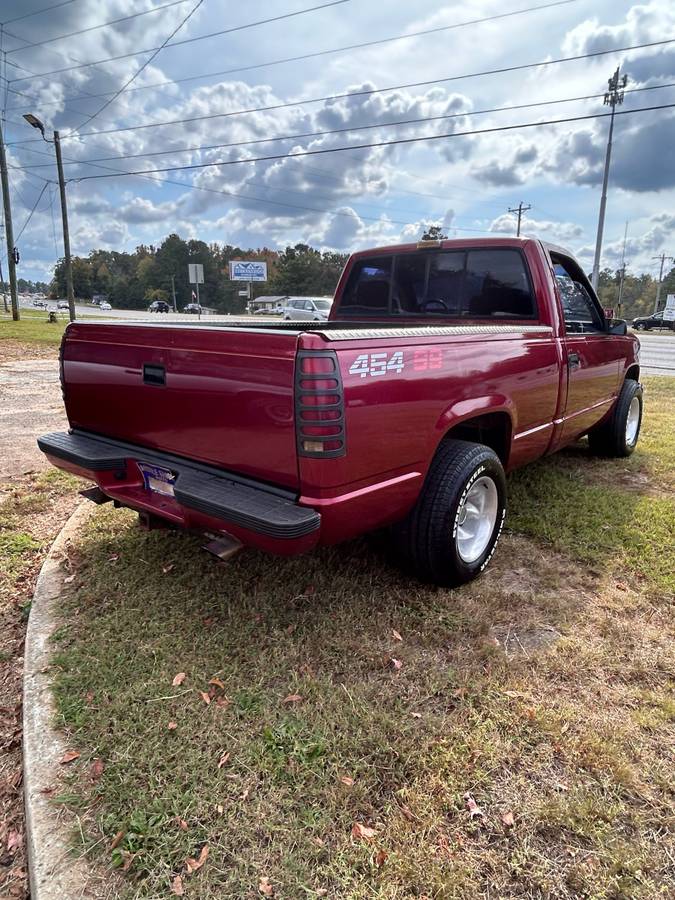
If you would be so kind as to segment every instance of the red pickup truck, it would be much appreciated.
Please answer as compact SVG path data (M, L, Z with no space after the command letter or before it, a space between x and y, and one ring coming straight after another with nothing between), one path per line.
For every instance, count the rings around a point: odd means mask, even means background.
M506 513L506 472L588 435L592 450L611 456L630 455L638 439L642 414L637 339L602 309L580 266L568 252L534 239L489 238L391 246L353 254L340 278L329 322L209 323L108 321L69 324L60 349L61 384L71 430L42 436L37 443L54 464L96 482L91 498L138 510L146 524L170 524L281 554L296 554L388 526L397 557L419 578L443 585L460 584L481 573L493 554Z

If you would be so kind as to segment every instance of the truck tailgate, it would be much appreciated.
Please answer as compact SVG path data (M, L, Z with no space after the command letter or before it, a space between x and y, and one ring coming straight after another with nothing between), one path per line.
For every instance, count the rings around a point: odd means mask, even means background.
M195 325L123 323L77 323L70 324L64 340L62 359L66 409L71 427L186 457L291 488L298 488L293 399L297 332Z

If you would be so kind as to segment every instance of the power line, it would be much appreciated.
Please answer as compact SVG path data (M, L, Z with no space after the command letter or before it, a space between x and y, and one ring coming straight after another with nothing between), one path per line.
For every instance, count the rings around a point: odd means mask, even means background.
M505 13L497 14L481 18L406 34L339 47L266 62L253 64L224 71L220 74L230 74L247 71L339 53L427 35L514 16L577 2L579 0L555 0L555 2ZM40 73L40 77L69 71L89 65L97 65L132 57L157 48L148 48L133 52L103 59L87 64L59 69ZM220 35L236 30L241 30L241 25L239 29L229 29L174 42L169 46L178 46ZM334 0L324 6L336 5L350 0ZM17 78L14 82L25 80L24 78Z
M113 25L132 20L146 15L152 13L187 2L187 0L171 0L168 3L112 20L68 33L63 34L53 37L29 43L23 47L16 47L6 51L8 55L17 52L44 45L50 43L69 38ZM25 41L26 39L20 36L10 34L10 36Z
M448 76L416 82L399 84L382 88L374 88L310 98L253 108L247 108L225 113L216 113L175 120L169 120L95 131L78 133L77 138L107 134L128 132L163 126L182 124L254 113L271 111L314 103L374 95L400 90L423 87L481 77L527 70L603 56L608 54L624 52L675 43L675 38L664 40L620 47L542 61ZM8 143L12 145L40 142L33 138ZM179 79L166 84L176 84L187 79ZM226 73L210 73L214 76Z
M50 182L45 182L40 193L31 210L27 218L19 232L15 238L15 243L19 244L18 242L25 229L29 223L42 197Z
M2 25L7 25L24 19L30 17L55 9L72 4L73 2L77 2L77 0L62 0L62 1L32 12L26 13L3 22Z
M487 114L498 112L517 110L589 100L604 96L604 93L519 104L475 110L467 110L460 112L356 126L354 125L335 129L291 134L233 142L177 148L114 156L89 158L69 161L67 165L73 165L144 158L181 153L249 146L257 144L317 137L382 128L395 127ZM20 170L32 168L42 168L43 165L36 164L28 166L10 166L9 168ZM638 90L649 90L653 88L643 88ZM654 88L664 87L667 85L659 85ZM675 86L675 83L666 86Z
M497 126L489 128L416 137L404 138L338 147L299 151L285 154L275 154L263 156L168 167L146 171L119 172L115 175L87 175L68 180L80 182L88 180L117 177L124 175L143 175L167 172L195 170L283 159L290 159L307 156L322 155L338 152L426 142L471 135L493 133L590 120L608 117L611 113L595 113L586 115L518 124ZM619 111L615 115L630 115L635 113L675 108L675 103Z
M177 33L196 12L205 0L197 0L195 5L168 37L162 44L136 71L111 98L106 101L96 112L87 116L83 121L78 128L89 123L114 102L126 89L144 70L156 57L166 45L171 38Z

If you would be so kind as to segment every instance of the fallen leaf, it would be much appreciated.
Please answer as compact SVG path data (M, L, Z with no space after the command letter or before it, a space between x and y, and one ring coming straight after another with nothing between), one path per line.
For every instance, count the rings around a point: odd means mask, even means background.
M357 822L353 825L351 833L353 838L368 841L372 840L377 834L376 830Z
M515 820L513 812L509 810L503 813L501 817L503 824L507 827L513 827L515 824Z
M170 721L167 726L168 730L172 731L177 729L177 722L173 721Z
M218 769L220 769L227 764L230 758L230 752L224 752L218 762Z
M138 854L126 851L122 851L122 854L125 861L122 867L122 872L127 872L130 868L135 858Z
M172 686L176 687L182 685L186 677L186 672L180 672L174 676L172 682Z
M74 750L70 750L65 752L63 756L60 760L60 764L67 764L79 758L80 756L80 752Z
M188 874L191 874L201 868L207 860L209 853L209 849L208 845L205 845L200 852L198 859L190 858L186 859L186 869Z
M274 897L274 889L271 883L270 884L269 878L265 876L261 876L258 887L259 892L265 896Z
M222 815L224 812L224 808L222 804L218 804L216 808L219 815Z
M392 629L392 635L396 641L402 641L403 639L401 635L396 629Z
M392 657L390 660L390 663L392 667L395 671L397 671L401 669L403 664L401 660Z
M50 786L40 789L40 793L45 795L49 795L53 793L55 789L53 786Z
M118 560L119 558L119 554L113 554L108 560L108 562L114 562Z
M213 678L208 681L209 685L213 685L219 688L224 691L225 690L225 686L223 682L219 679L217 678Z
M463 796L466 802L466 806L470 814L471 819L478 817L483 818L485 814L481 808L478 805L470 792L468 792Z
M325 846L325 841L321 838L317 836L316 836L311 839L312 841L316 846L321 847Z
M286 696L282 702L285 704L292 704L300 702L304 699L300 694L290 694Z
M167 573L171 572L174 567L174 563L172 563L162 567L162 572L165 574L169 574Z
M217 706L225 708L231 705L232 701L228 697L222 696L218 696L215 701Z
M7 839L7 851L13 855L16 851L22 847L23 841L22 834L15 830L10 830Z
M215 624L215 618L211 617L207 617L203 619L203 624L207 627L209 627Z
M125 830L119 830L111 842L110 849L113 850L117 848L123 839L125 835Z
M343 784L349 787L353 786L354 784L354 779L349 776L344 775L346 776L341 776L339 780Z
M247 787L242 793L240 797L241 800L244 801L248 799L250 792L250 788Z
M401 805L400 809L402 814L408 821L413 822L417 822L418 820L417 816L413 813L407 805Z
M209 694L205 692L201 691L199 691L199 693L203 701L208 706L211 702L211 698Z
M93 702L94 698L94 692L90 690L85 694L85 698L88 703L89 703Z
M184 896L184 890L181 876L177 875L173 880L171 886L171 894L178 896Z
M412 712L411 715L413 718L420 719L422 718L422 714L418 712Z
M178 819L178 824L180 829L184 831L188 831L188 822L183 819Z
M100 778L103 773L105 766L104 761L98 758L94 760L90 769L90 777L93 782L97 782Z
M373 860L375 864L378 868L382 867L386 861L388 857L388 853L380 848L374 856Z
M68 584L73 582L76 576L75 573L73 573L63 579L64 583Z

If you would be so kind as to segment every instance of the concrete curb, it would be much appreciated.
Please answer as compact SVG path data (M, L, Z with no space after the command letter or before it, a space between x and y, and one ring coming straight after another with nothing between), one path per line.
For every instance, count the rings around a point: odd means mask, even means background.
M42 566L35 589L27 630L24 655L23 724L23 756L26 834L31 900L68 900L92 895L86 890L90 877L85 862L72 854L71 834L73 825L42 791L57 784L60 768L59 761L67 748L64 738L54 727L55 710L50 684L49 664L52 651L48 640L59 624L56 615L65 573L61 565L68 544L80 530L95 509L93 504L83 503L71 515L54 542Z

